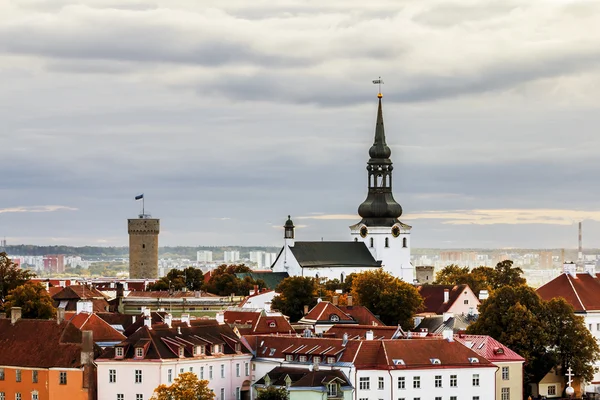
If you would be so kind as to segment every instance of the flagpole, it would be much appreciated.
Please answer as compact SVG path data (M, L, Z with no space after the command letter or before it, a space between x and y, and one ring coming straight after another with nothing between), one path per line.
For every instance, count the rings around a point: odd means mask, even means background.
M142 197L142 218L145 218L145 199L146 198Z

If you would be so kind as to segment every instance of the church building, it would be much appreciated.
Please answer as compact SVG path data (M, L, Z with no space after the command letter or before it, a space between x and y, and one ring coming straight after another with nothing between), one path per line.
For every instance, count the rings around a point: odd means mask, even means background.
M368 196L358 209L358 214L363 219L350 227L351 241L345 242L324 241L310 242L295 241L295 227L289 215L284 227L284 245L271 268L275 272L288 272L290 276L310 276L331 279L337 278L343 281L348 274L376 268L381 268L404 281L413 283L415 279L415 272L410 260L410 226L401 222L398 218L402 215L402 207L395 201L392 191L392 170L391 151L386 142L382 109L382 96L380 92L374 142L369 151L370 158L367 163L368 185Z

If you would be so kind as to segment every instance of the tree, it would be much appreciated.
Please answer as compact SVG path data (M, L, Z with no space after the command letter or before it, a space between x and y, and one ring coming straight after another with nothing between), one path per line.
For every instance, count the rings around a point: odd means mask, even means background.
M202 289L204 282L204 275L201 270L190 266L182 270L176 269L171 269L164 277L152 284L148 285L147 290L151 291L166 290L171 290L179 291L185 288L190 291L194 291Z
M267 387L267 388L259 390L256 400L289 400L289 396L288 391L284 388L279 388L272 386Z
M460 267L454 264L447 266L438 272L434 284L454 285L463 284L467 284L477 296L481 290L486 290L490 291L506 286L517 286L525 284L526 280L522 277L523 273L522 269L518 267L512 267L513 262L509 260L505 260L498 263L494 268L483 266L471 269L467 267Z
M56 314L56 310L53 305L53 300L42 284L29 281L22 285L10 291L6 299L5 309L9 315L11 307L22 307L22 318L41 319L46 319L53 318Z
M191 372L187 372L179 374L170 386L163 384L159 386L155 389L151 400L213 400L215 397L214 393L208 388L208 380L199 380L195 374Z
M593 364L600 354L598 346L585 325L582 318L575 315L572 308L562 299L556 299L546 302L539 297L535 290L525 285L518 286L503 286L493 292L487 300L480 305L478 319L468 327L468 333L489 335L526 358L524 383L538 382L552 367L570 365L578 376L588 378L593 371Z
M364 306L379 317L381 321L388 325L400 325L405 329L413 328L413 317L423 306L423 300L416 288L412 285L394 277L381 269L371 271L366 271L356 275L353 279L352 294L359 304Z
M311 308L315 306L317 302L316 298L317 294L318 285L314 278L310 277L294 276L285 279L281 281L275 291L280 294L272 299L272 308L279 311L283 314L289 316L292 322L298 321L303 315L303 310L305 305Z
M266 286L265 282L261 280L255 280L248 276L247 276L242 279L237 278L235 274L250 272L250 268L242 264L238 265L227 265L223 264L212 271L209 281L204 285L204 289L208 292L222 296L225 296L233 294L242 295L246 295L253 289L254 285L258 285L261 289Z
M17 287L22 285L31 279L35 274L27 270L22 269L10 260L5 252L0 252L0 305L4 302L9 292Z
M512 267L514 261L508 260L498 262L495 268L495 272L494 276L493 285L494 289L496 289L505 286L517 286L526 284L526 279L522 277L524 271L519 267Z

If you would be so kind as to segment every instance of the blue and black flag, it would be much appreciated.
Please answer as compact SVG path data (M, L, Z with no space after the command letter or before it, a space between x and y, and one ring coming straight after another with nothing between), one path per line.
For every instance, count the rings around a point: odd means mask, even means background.
M135 200L139 200L144 198L144 194L140 194L140 195L135 196Z

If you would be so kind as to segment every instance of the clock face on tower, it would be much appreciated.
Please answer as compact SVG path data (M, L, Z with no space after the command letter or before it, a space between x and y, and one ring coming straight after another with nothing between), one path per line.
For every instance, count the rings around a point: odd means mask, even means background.
M391 232L393 236L394 237L398 237L400 234L400 228L397 226L393 226Z
M366 226L362 226L360 229L360 235L363 239L364 238L367 236L368 232L368 230Z

